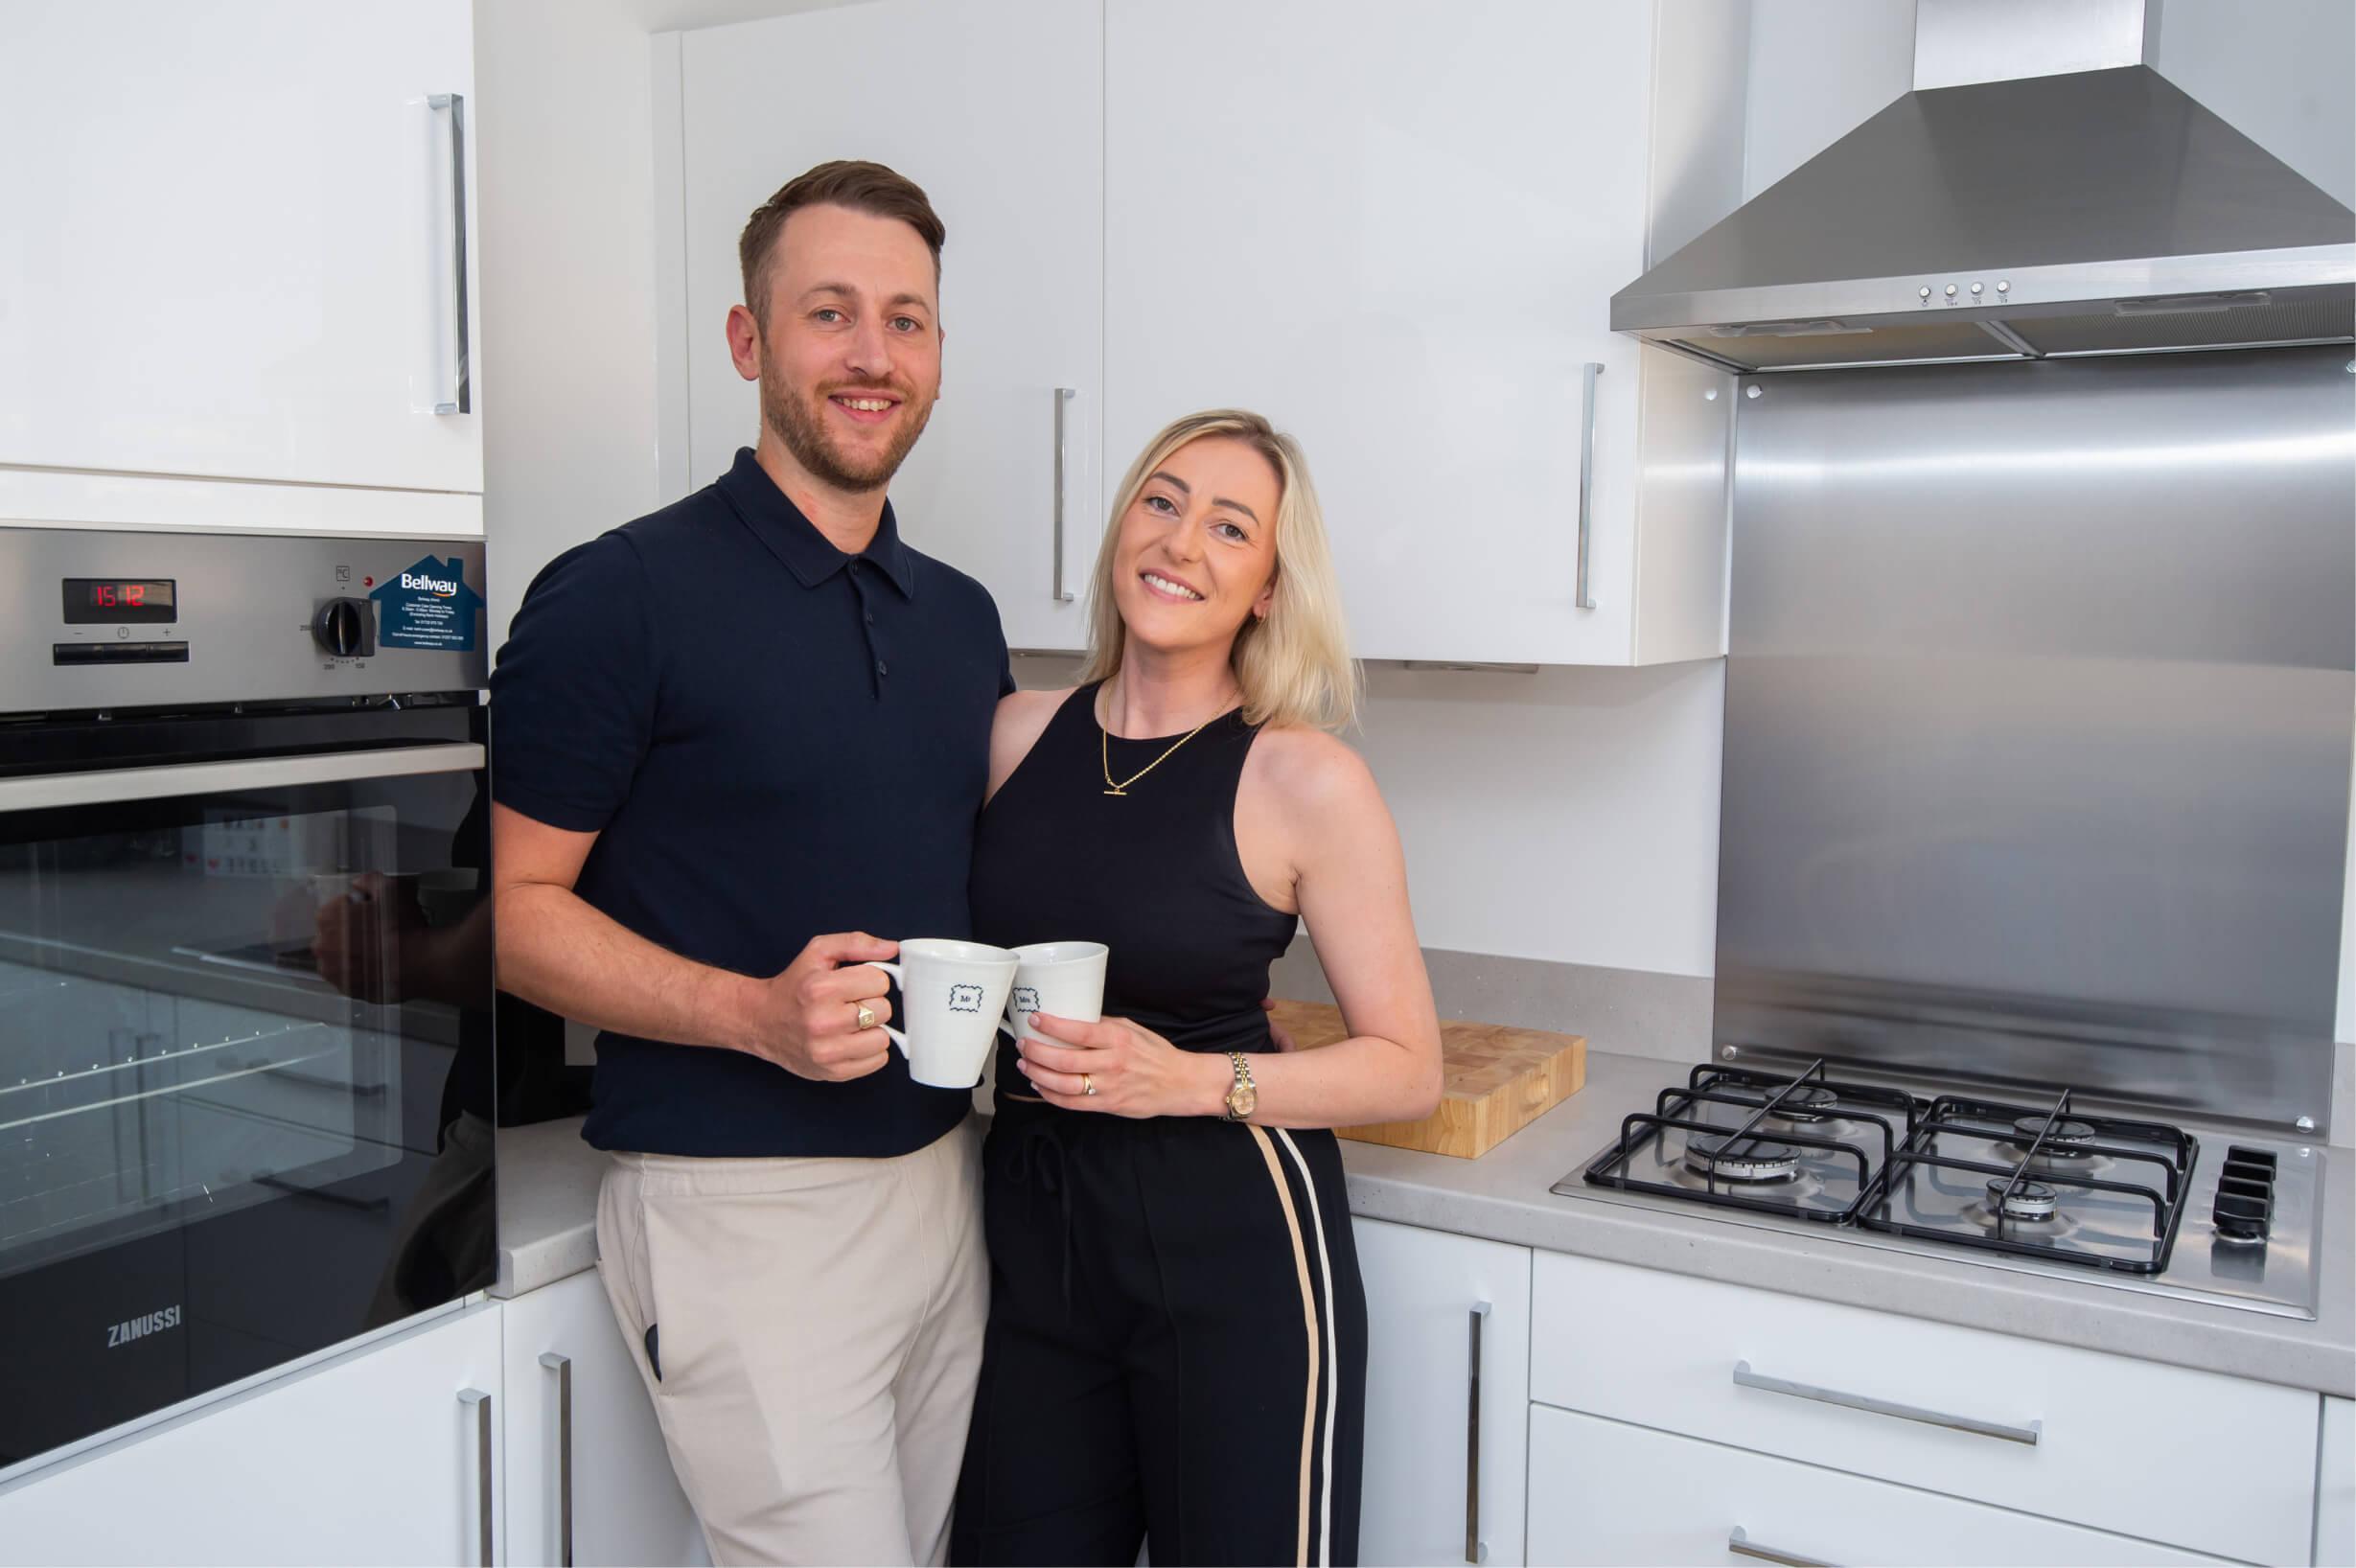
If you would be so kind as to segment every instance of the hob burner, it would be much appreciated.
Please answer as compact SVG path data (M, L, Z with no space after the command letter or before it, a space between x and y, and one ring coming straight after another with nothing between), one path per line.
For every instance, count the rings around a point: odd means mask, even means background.
M1696 1136L1687 1141L1685 1164L1698 1173L1734 1183L1769 1183L1789 1180L1797 1173L1799 1152L1793 1147L1748 1137L1739 1140L1739 1147L1730 1150L1728 1144L1737 1141L1725 1137Z
M2006 1189L2011 1184L2007 1177L1990 1180L1987 1186L1990 1213L2000 1211L2005 1219L2013 1221L2044 1221L2052 1219L2058 1210L2058 1195L2055 1188L2043 1183L2024 1180L2007 1196Z
M1840 1095L1831 1088L1816 1084L1798 1084L1785 1092L1780 1101L1769 1114L1770 1118L1795 1123L1812 1123L1819 1120L1837 1104Z
M2085 1121L2067 1118L2054 1118L2049 1132L2045 1131L2046 1118L2041 1114L2021 1117L2012 1123L2013 1143L2023 1150L2037 1145L2042 1132L2044 1141L2039 1150L2040 1156L2060 1159L2086 1159L2096 1130Z

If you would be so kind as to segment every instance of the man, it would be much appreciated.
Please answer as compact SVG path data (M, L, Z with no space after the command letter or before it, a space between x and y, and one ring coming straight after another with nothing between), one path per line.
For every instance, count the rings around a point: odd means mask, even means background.
M915 1085L879 1025L891 1016L885 973L860 961L893 957L900 937L965 935L967 870L996 700L1012 687L1003 632L985 589L901 542L885 489L925 426L940 384L939 222L919 188L878 164L831 162L794 179L752 215L739 242L746 298L726 323L735 367L761 387L759 439L715 485L560 556L530 588L493 680L497 957L502 987L601 1028L589 1142L615 1153L599 1196L600 1271L648 1384L675 1466L719 1562L940 1562L979 1359L987 1287L968 1095Z

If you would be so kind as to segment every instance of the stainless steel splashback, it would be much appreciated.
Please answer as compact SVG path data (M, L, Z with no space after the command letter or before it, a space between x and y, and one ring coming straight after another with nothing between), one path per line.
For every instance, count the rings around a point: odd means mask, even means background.
M2356 707L2356 380L2344 348L1753 377L1738 408L1715 1032L1735 1048L2035 1082L2282 1124L2327 1116Z

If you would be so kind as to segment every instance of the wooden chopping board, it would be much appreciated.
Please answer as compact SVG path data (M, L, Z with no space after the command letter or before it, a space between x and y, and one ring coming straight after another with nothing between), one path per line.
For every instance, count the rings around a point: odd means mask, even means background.
M1462 1021L1442 1021L1445 1088L1440 1109L1422 1120L1334 1129L1344 1139L1474 1159L1583 1087L1586 1046L1584 1037ZM1347 1033L1338 1007L1280 1000L1271 1015L1304 1048L1334 1043Z

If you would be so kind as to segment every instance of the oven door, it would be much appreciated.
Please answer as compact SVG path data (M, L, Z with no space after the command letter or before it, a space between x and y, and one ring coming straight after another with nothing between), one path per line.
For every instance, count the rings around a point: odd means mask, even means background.
M0 778L0 1318L9 1398L0 1401L0 1470L487 1285L494 1272L490 917L480 708L425 711L352 749L272 753L272 719L222 719L190 736L201 760Z

